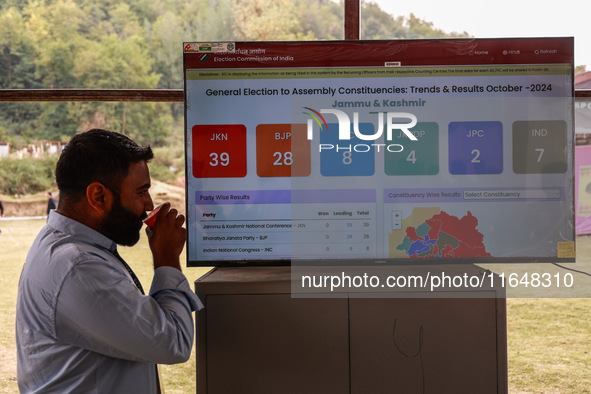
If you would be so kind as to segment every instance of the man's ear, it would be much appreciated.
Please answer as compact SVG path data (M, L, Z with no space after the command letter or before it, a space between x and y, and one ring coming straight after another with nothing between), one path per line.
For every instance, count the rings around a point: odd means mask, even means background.
M86 194L87 200L90 206L98 213L103 214L110 211L113 199L113 195L111 191L100 182L93 182L87 187Z

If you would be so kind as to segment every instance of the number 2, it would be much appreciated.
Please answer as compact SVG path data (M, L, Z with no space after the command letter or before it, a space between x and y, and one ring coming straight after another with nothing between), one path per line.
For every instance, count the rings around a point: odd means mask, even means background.
M480 152L478 149L473 149L471 152L474 156L471 161L471 163L480 163L480 158L479 160Z

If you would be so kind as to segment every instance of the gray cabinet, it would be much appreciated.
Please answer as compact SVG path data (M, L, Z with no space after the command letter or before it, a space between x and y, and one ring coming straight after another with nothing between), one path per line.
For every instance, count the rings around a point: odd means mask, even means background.
M321 394L430 393L507 393L506 328L506 312L505 299L480 294L480 298L455 298L459 294L448 293L449 298L422 298L418 292L414 298L389 297L371 298L371 294L345 296L337 298L291 298L290 267L250 267L246 268L216 268L195 282L196 291L207 307L197 314L197 393L202 394L264 394L317 393Z

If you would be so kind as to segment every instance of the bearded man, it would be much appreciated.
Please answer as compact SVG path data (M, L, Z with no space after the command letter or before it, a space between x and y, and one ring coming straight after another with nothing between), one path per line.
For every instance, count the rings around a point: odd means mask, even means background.
M94 129L74 136L60 155L55 173L60 195L57 210L50 212L47 224L40 232L29 251L18 286L16 325L17 355L17 378L20 391L26 393L48 392L57 393L158 393L159 385L156 364L184 363L190 356L194 333L192 311L202 307L182 272L179 258L186 241L185 218L167 203L161 208L152 229L146 228L154 266L154 275L149 294L145 295L142 286L131 268L119 255L116 245L131 246L138 242L143 220L154 207L149 191L151 185L148 163L154 156L150 147L144 148L122 134L98 129Z

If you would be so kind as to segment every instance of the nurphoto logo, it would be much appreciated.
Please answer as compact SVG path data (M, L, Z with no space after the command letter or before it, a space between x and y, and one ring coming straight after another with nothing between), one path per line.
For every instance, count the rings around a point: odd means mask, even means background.
M319 126L320 132L324 132L328 131L328 125L323 114L331 114L335 116L338 122L338 137L339 141L347 142L351 140L353 136L362 141L375 141L381 138L386 129L386 141L392 141L394 130L400 130L399 137L405 136L412 141L418 141L417 137L409 129L417 125L417 118L414 114L403 112L370 112L370 114L377 114L377 130L372 134L365 134L360 131L359 112L353 112L353 123L348 114L340 110L332 109L321 109L317 111L309 107L303 107L307 112L302 112L311 117L307 121L307 139L312 141L314 132L314 121ZM370 151L374 147L379 152L382 147L391 152L400 152L405 148L400 144L384 144L380 143L364 144L333 144L321 143L319 146L319 151L328 150L345 151L366 152ZM384 121L384 114L386 114L386 121ZM353 132L351 132L351 126L353 126ZM399 122L403 120L406 122Z

